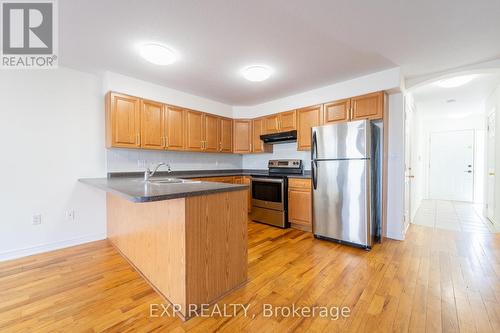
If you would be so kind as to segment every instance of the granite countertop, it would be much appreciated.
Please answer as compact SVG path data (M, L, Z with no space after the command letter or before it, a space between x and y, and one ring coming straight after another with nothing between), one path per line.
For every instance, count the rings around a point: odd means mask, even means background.
M185 197L203 195L220 192L233 191L247 189L249 185L197 181L199 182L177 183L146 183L142 180L143 172L118 172L114 173L109 173L107 178L90 178L78 179L81 182L121 196L133 202L145 202L166 200ZM151 179L169 177L185 179L209 177L240 176L260 175L264 176L268 176L268 170L256 169L238 169L234 170L207 170L187 171L159 172ZM288 178L311 178L310 171L304 171L304 174L296 175L289 175Z
M240 190L247 189L248 185L238 184L231 184L211 182L204 182L196 181L184 183L147 183L138 177L109 177L107 178L91 178L79 179L80 182L87 184L118 195L134 202L146 202L166 200L185 197L205 195L214 193ZM162 177L153 177L153 179ZM168 176L172 177L172 173Z

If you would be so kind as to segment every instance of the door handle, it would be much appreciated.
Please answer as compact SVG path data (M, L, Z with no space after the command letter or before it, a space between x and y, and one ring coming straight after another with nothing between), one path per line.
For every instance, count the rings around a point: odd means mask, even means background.
M312 133L312 142L311 155L311 159L314 160L317 158L317 142L316 133L314 130Z
M311 172L312 181L313 189L316 190L317 188L317 170L316 172L317 166L317 162L318 161L314 160L310 163L312 163Z
M470 170L466 171L463 172L467 173L472 173L472 171Z
M493 172L491 172L490 171L489 176L493 176L496 174Z

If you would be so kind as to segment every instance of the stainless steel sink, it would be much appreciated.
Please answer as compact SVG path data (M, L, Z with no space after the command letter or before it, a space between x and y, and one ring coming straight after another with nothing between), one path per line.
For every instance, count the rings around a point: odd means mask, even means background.
M202 181L196 181L187 179L171 178L155 178L147 180L147 183L156 184L173 184L192 183L199 183Z

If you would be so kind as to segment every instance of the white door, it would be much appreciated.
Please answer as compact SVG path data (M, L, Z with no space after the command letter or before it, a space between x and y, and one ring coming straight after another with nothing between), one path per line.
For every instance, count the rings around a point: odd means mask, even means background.
M463 201L473 202L474 173L474 130L465 130L460 131L437 132L431 134L430 149L429 184L429 197L433 199Z
M487 151L487 167L488 171L487 176L487 196L486 200L487 208L487 216L490 221L494 222L495 198L495 155L495 113L492 113L488 118L488 128Z

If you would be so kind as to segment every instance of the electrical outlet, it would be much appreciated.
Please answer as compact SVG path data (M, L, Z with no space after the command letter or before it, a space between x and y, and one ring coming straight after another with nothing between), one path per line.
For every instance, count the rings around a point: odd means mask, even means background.
M66 220L69 221L75 221L76 217L75 212L74 210L70 210L66 211Z
M32 223L34 225L40 225L42 222L42 215L40 214L35 214L34 216L33 214Z

